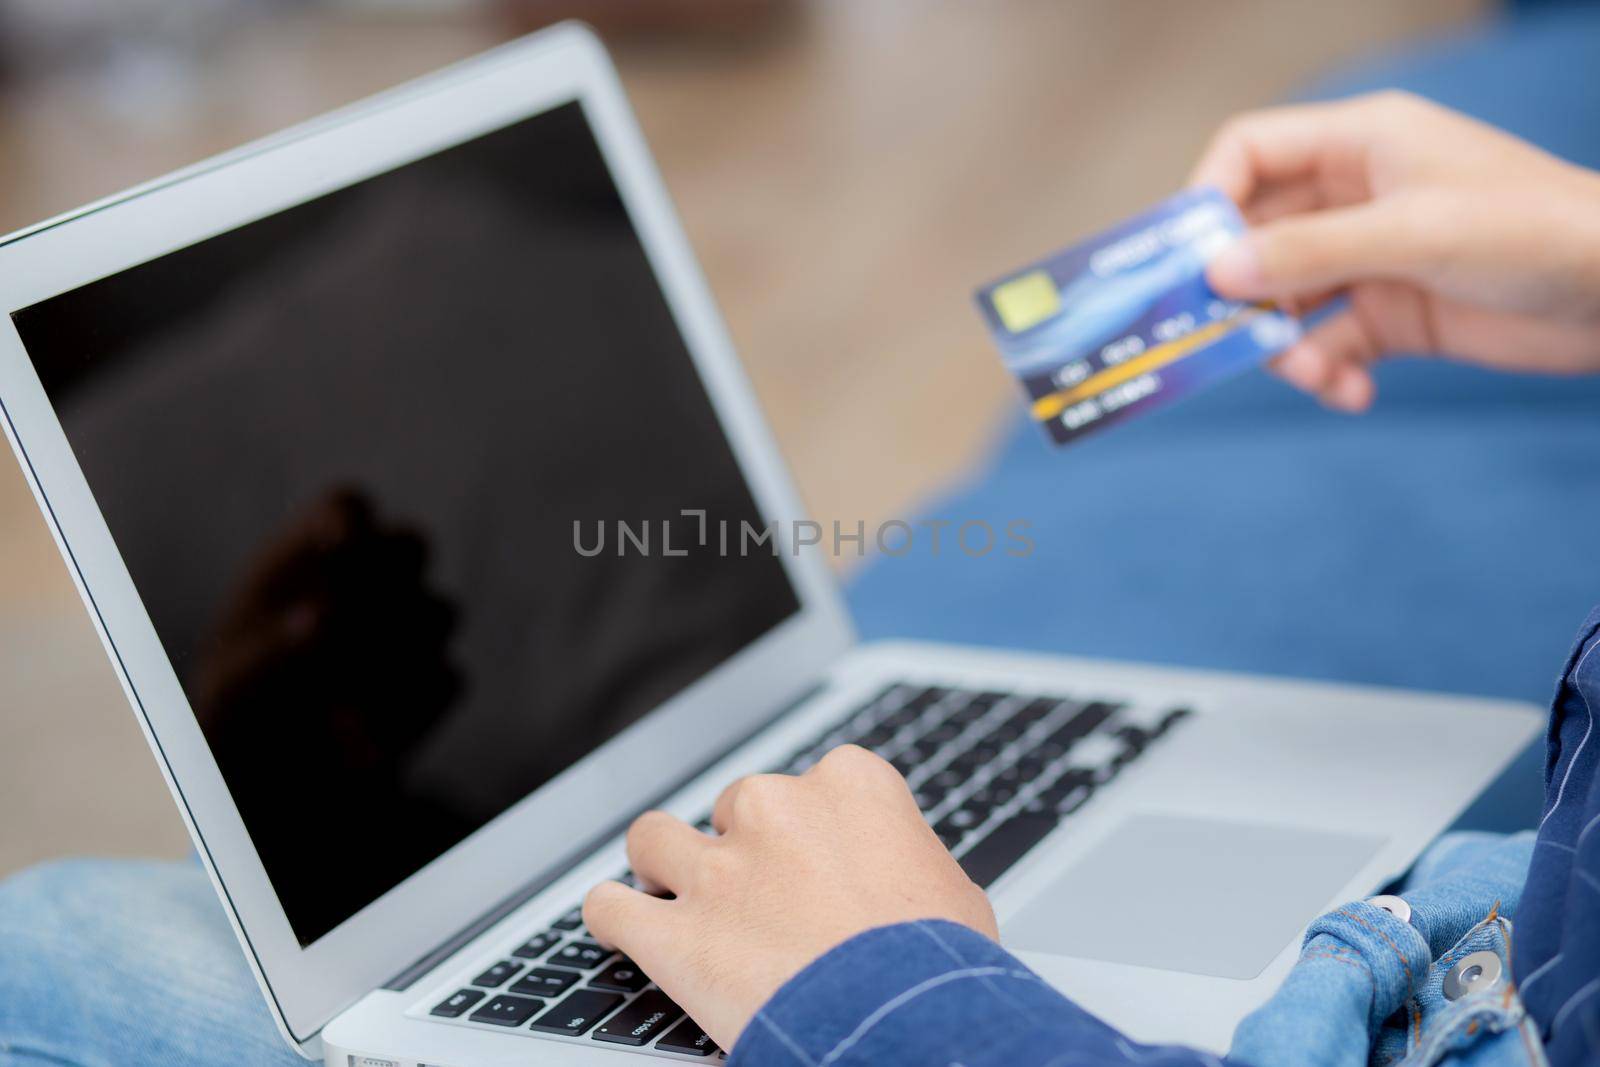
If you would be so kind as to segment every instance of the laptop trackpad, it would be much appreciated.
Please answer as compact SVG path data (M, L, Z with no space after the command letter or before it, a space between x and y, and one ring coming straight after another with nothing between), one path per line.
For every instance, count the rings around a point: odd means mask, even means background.
M1008 948L1236 979L1254 979L1377 851L1385 839L1295 828L1156 815L1131 816L1003 926L1003 940Z

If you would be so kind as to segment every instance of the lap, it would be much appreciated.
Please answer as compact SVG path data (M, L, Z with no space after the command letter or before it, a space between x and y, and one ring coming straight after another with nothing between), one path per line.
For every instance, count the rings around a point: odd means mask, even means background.
M69 1064L99 1067L221 1063L268 1067L304 1066L278 1033L207 877L195 864L75 860L48 864L19 873L0 885L0 1064Z

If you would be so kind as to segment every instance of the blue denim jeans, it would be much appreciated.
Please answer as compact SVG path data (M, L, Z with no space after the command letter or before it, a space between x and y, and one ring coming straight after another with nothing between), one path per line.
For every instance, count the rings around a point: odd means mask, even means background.
M1320 918L1308 930L1299 962L1277 994L1238 1026L1230 1058L1259 1067L1290 1063L1306 1067L1424 1065L1445 1061L1475 1067L1544 1064L1539 1040L1511 980L1511 938L1534 844L1532 831L1509 836L1465 833L1442 837L1415 867L1400 890L1411 911L1408 921L1369 903L1352 903ZM1458 980L1477 966L1478 986L1470 987Z
M192 1064L250 1067L306 1067L277 1031L209 881L198 864L74 860L39 866L0 882L0 1065L83 1065L87 1067L169 1067Z

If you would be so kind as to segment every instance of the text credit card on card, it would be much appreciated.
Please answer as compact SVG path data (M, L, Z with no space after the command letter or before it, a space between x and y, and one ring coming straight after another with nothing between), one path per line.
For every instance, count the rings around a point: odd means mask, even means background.
M1188 190L1092 239L1055 254L978 290L977 301L1005 363L1024 385L1033 417L1058 445L1095 430L1166 405L1276 354L1300 336L1298 320L1274 308L1223 300L1209 286L1203 273L1208 260L1246 228L1234 204L1217 189Z

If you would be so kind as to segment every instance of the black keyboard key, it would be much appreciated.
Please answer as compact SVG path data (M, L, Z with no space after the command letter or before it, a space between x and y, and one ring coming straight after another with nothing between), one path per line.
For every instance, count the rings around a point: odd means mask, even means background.
M1050 814L1058 817L1073 814L1083 806L1093 794L1095 783L1090 783L1044 792L1034 798L1023 806L1022 811L1028 814Z
M552 955L548 962L590 971L613 956L611 952L592 942L576 941L564 946Z
M624 997L616 994L584 989L573 993L531 1023L531 1030L569 1036L580 1036L623 1003Z
M552 924L555 929L566 931L574 931L583 925L582 911L581 906L570 911Z
M630 959L622 956L589 981L589 987L615 992L630 993L639 991L649 984L649 980Z
M1052 814L1030 814L1023 813L1014 816L996 827L958 860L970 879L982 888L988 888L1025 853L1040 841L1058 825L1058 818Z
M508 1027L519 1027L544 1007L544 1001L526 997L503 994L497 996L469 1016L470 1021L486 1023Z
M716 1045L704 1031L691 1019L686 1019L653 1046L658 1049L693 1056L708 1057L719 1051Z
M1003 723L988 734L985 740L991 744L1003 747L1013 744L1022 738L1025 730L1010 723Z
M592 1039L632 1046L642 1046L661 1034L685 1013L660 990L651 990L638 998L623 1011L608 1020L593 1033Z
M1041 756L1029 753L1019 758L1013 766L1006 773L1014 776L1016 783L1020 784L1030 782L1037 778L1048 764ZM1008 776L1007 781L1012 781Z
M961 841L965 835L962 831L935 828L935 832L942 844L949 850L953 850Z
M985 740L990 743L1003 746L1012 744L1020 739L1034 722L1025 716L1024 712L1018 712L990 731Z
M1051 734L1049 740L1067 747L1091 733L1108 719L1122 706L1101 702L1095 702L1087 705L1069 721Z
M912 697L904 706L923 711L942 701L951 695L951 690L940 687L929 687Z
M975 793L964 802L952 815L965 811L972 820L973 827L979 825L988 819L996 805L992 804Z
M1023 807L1029 814L1052 813L1059 815L1073 814L1091 797L1096 785L1096 773L1088 770L1070 770Z
M582 976L576 972L558 968L539 967L532 970L509 988L509 992L551 998L559 996L573 986Z
M1073 814L1081 808L1090 798L1094 791L1092 787L1085 787L1071 793L1056 804L1055 809L1057 815L1062 817Z
M972 746L959 760L964 761L962 765L974 768L992 763L997 757L1004 745L985 739ZM956 761L952 761L952 766L956 766Z
M1157 736L1164 734L1174 726L1192 714L1191 710L1186 708L1175 708L1165 714L1157 726L1155 732Z
M980 807L986 811L1005 805L1016 797L1016 787L1010 783L991 779L990 784L975 792L969 801L969 805Z
M1051 698L1041 698L1029 702L1013 716L1010 721L1019 725L1025 729L1048 717L1062 702Z
M1043 743L1039 746L1041 753L1051 758L1063 753L1090 732L1081 730L1074 719L1059 727L1044 739Z
M973 702L958 708L949 715L945 722L965 728L987 715L991 709L991 705Z
M1095 769L1078 767L1065 770L1042 794L1057 802L1081 787L1094 785L1095 779Z
M498 987L520 972L523 968L522 964L513 961L506 960L497 963L475 978L471 984L488 988Z
M895 737L898 732L898 728L892 728L886 725L881 725L866 732L855 742L863 747L875 749L884 746Z
M976 770L985 765L988 759L970 749L953 758L936 777L948 788L954 788L966 782Z
M471 989L461 989L431 1010L430 1015L446 1018L456 1018L483 998L486 994L480 991Z
M1144 750L1153 739L1153 734L1138 726L1128 725L1115 730L1113 735L1123 742L1132 755L1136 755Z
M526 959L535 959L543 955L562 940L562 935L555 931L548 931L535 936L521 946L513 950L512 955Z
M920 810L926 813L939 805L947 795L945 791L929 783L915 791L914 798Z
M1051 738L1047 738L1029 750L1028 756L1039 760L1041 764L1046 765L1053 763L1065 755L1069 751L1070 745L1060 743Z
M894 731L900 730L916 721L920 718L920 711L910 708L901 708L883 717L880 725Z
M923 736L921 743L925 745L943 746L962 734L962 727L948 722L936 727Z
M1025 778L1016 764L1011 764L994 773L990 779L990 783L1012 786L1020 785Z
M983 817L964 806L952 812L934 827L936 833L943 839L948 835L953 835L958 838L978 826L983 821Z

